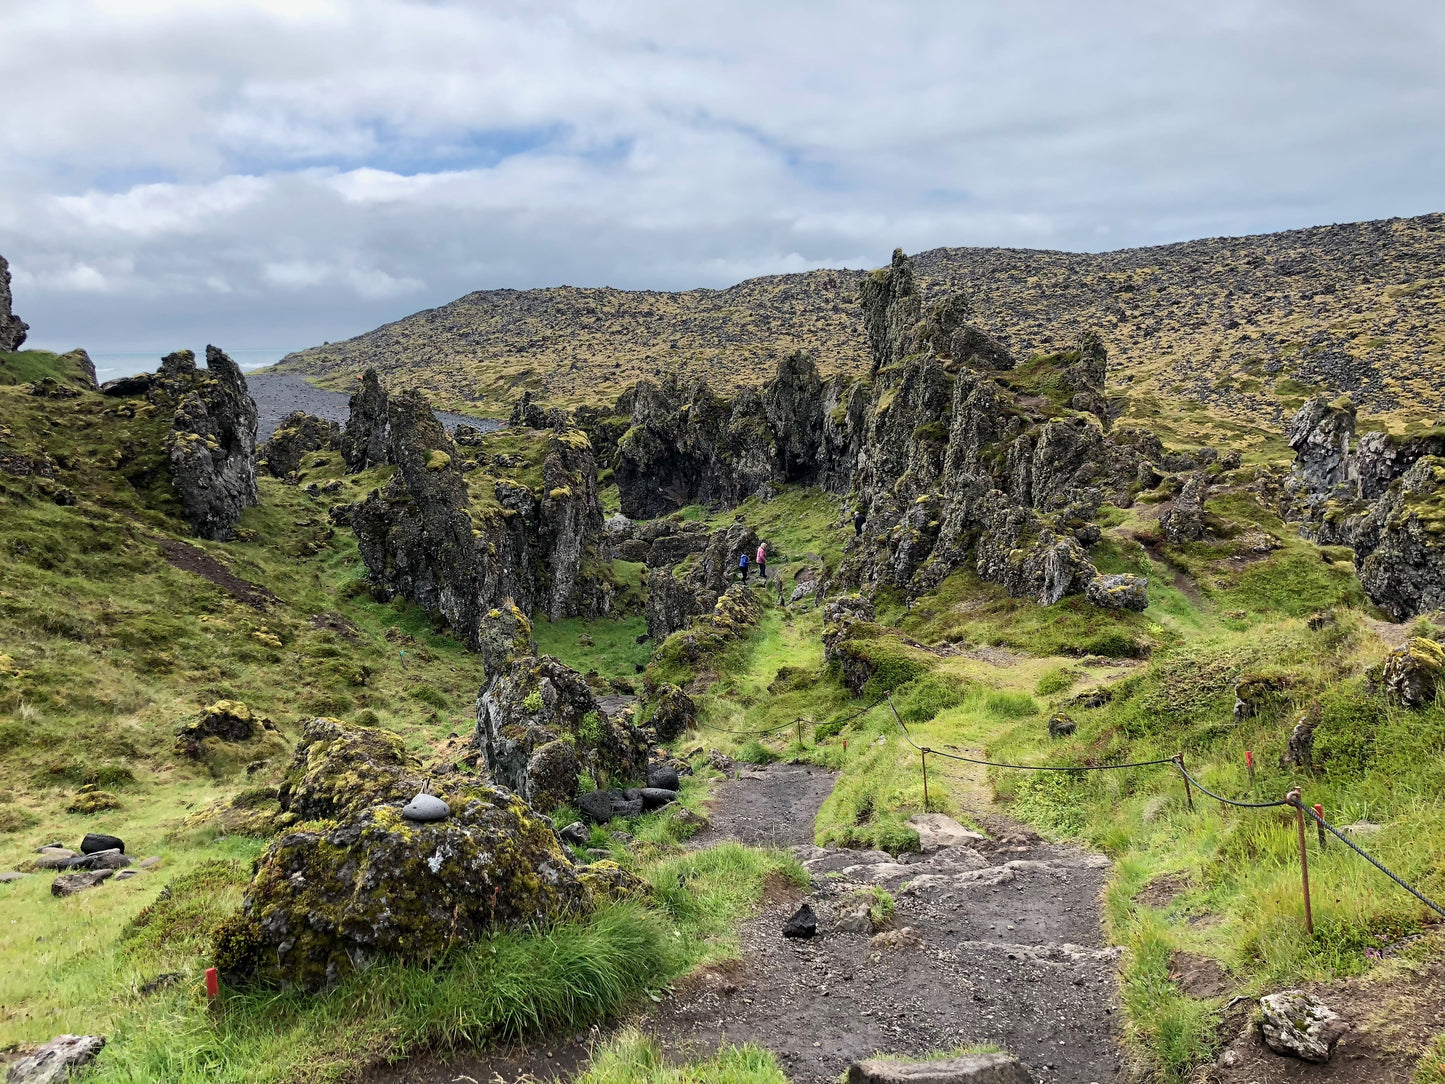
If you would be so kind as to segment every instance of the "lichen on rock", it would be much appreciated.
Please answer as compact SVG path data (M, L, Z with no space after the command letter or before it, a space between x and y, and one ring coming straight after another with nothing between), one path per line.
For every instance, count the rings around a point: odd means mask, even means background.
M340 818L363 808L384 801L405 801L418 791L421 781L421 763L407 751L400 735L384 729L349 725L333 718L314 718L306 723L291 762L278 787L278 801L289 822Z

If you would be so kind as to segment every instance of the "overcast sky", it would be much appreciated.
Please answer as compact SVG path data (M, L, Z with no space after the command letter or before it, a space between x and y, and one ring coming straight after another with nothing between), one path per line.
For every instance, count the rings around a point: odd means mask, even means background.
M948 0L940 1L449 2L428 0L0 0L0 67L8 90L0 130L0 252L11 260L17 312L32 324L31 345L109 352L218 344L235 349L296 348L345 337L476 289L564 284L664 288L727 285L749 276L823 266L877 266L895 246L1002 245L1092 250L1445 210L1445 5L1439 0Z

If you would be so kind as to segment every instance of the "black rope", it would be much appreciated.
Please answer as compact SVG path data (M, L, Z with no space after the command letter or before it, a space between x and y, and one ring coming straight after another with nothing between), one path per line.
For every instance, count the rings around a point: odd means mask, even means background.
M1227 798L1208 789L1189 773L1178 760L1172 761L1183 776L1204 794L1227 805L1244 808L1268 808L1292 805L1289 800L1280 800L1264 802L1248 802Z
M1353 851L1378 869L1398 885L1414 896L1432 910L1445 918L1445 908L1431 900L1388 868L1367 852L1358 846L1311 808L1299 802L1299 807L1319 824Z
M974 764L986 766L1020 770L1053 771L1080 771L1118 769L1151 766L1174 763L1173 758L1116 764L1094 765L1071 767L1035 765L1021 765L983 760L945 752L927 747L918 746L913 740L889 698L888 702L898 726L908 744L920 752Z

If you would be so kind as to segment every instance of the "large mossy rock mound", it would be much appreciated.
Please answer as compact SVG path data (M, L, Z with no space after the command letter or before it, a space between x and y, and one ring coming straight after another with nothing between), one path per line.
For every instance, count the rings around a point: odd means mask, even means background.
M333 718L315 718L308 722L278 789L278 801L291 822L339 818L377 803L410 799L421 787L421 765L418 759L407 752L400 736L387 730L349 725Z
M255 981L316 991L385 955L425 964L497 927L545 926L570 916L585 915L594 909L594 897L580 880L550 822L534 813L520 797L500 788L484 786L443 796L452 810L445 820L425 824L405 820L396 804L377 805L348 815L326 831L293 831L278 838L261 857L241 911L218 926L215 945L216 965L233 981Z
M310 452L340 448L341 428L336 422L311 415L303 411L293 411L284 417L263 449L264 465L272 476L283 479L299 471L303 457Z

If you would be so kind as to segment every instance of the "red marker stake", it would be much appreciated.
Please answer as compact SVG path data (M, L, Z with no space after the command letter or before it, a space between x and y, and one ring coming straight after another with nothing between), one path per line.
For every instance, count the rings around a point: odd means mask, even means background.
M207 969L205 973L205 983L208 999L212 1000L216 999L219 993L219 980L217 968L212 967Z
M1245 754L1246 763L1250 780L1250 787L1252 794L1255 788L1255 766L1252 751L1246 751Z

